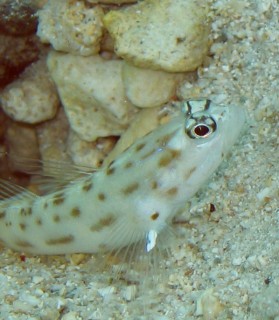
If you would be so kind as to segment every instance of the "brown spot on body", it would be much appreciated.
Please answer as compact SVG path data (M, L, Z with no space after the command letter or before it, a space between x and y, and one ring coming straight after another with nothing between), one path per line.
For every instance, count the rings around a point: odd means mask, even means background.
M24 216L28 216L32 214L32 208L30 207L26 208L21 208L20 213L20 215Z
M46 202L43 204L43 208L46 209L47 209L48 205L48 202Z
M19 226L22 231L25 231L26 229L26 224L22 223L20 223Z
M126 187L127 188L122 189L122 192L126 195L130 194L137 190L139 187L139 183L137 182L135 182L131 184Z
M19 240L15 242L15 245L22 248L30 248L34 246L30 243L30 242L22 240Z
M0 213L0 219L4 219L6 215L6 213L7 212L3 211L1 212Z
M145 147L145 143L139 143L141 144L137 144L135 148L136 153L137 152L141 150Z
M55 205L59 205L63 203L65 200L64 194L62 193L55 195L53 200L53 204Z
M179 44L185 41L186 39L186 37L177 37L176 40L176 44Z
M99 220L98 223L95 224L90 227L90 230L93 232L98 232L102 230L102 229L111 225L116 221L116 217L110 214L110 215L106 217Z
M73 235L69 235L67 236L46 240L45 244L46 243L48 245L55 245L64 244L68 244L74 241L74 237Z
M158 188L158 182L156 181L151 181L150 186L152 187L150 188L154 190Z
M115 160L113 160L109 163L108 167L112 167L115 162Z
M158 163L159 167L164 167L170 164L170 162L174 159L168 154L163 156L162 156L159 161Z
M71 216L75 218L79 217L81 213L80 209L78 207L74 207L71 211Z
M56 213L53 217L53 221L56 223L60 222L60 220L61 220L59 215L57 214Z
M108 175L112 175L115 171L115 168L113 167L108 167L106 171L107 176Z
M181 151L179 150L169 149L173 158L176 159L180 157L181 155Z
M142 156L141 159L144 160L155 153L156 149L153 149L151 150Z
M159 167L165 167L169 165L173 160L177 159L181 155L181 151L177 150L170 149L166 149L166 151L164 155L160 158L158 163Z
M86 181L86 183L82 186L82 190L86 192L87 192L92 189L93 185L92 181Z
M41 224L42 226L42 220L39 218L37 218L35 222L36 224L40 226Z
M177 187L173 187L169 189L166 191L167 194L172 196L177 194L178 190Z
M6 228L7 227L11 227L12 226L12 222L10 221L9 221L5 223Z
M157 142L158 143L162 146L160 147L165 147L168 143L172 137L174 135L170 134L168 134L158 139Z
M130 161L128 161L125 165L124 163L124 168L127 169L132 167L133 165L134 164Z
M186 180L190 178L190 177L194 172L194 171L198 168L194 167L192 168L188 171L185 173L184 178Z
M106 197L107 196L103 193L99 193L98 195L98 199L101 201L105 201Z
M150 217L152 221L153 219L153 221L157 220L158 216L159 218L159 213L158 212L154 212Z

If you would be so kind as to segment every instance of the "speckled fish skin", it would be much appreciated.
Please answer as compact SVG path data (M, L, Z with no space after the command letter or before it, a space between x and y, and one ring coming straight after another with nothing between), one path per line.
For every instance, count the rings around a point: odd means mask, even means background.
M210 101L205 100L191 100L182 102L182 112L170 121L138 140L107 167L72 183L63 190L43 196L34 195L29 192L0 202L0 238L7 246L20 251L38 254L61 254L81 252L90 253L118 249L145 239L150 234L157 236L168 224L170 219L185 206L186 201L197 192L216 169L238 136L245 120L244 111L239 107L229 107L216 105ZM156 245L155 239L148 251Z

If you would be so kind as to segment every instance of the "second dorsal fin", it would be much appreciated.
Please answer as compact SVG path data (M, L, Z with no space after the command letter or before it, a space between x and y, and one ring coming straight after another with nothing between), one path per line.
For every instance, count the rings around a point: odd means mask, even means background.
M77 180L89 175L93 173L96 169L84 166L79 166L72 163L54 160L47 160L33 159L21 157L16 158L13 156L12 161L17 167L21 168L20 171L30 176L30 184L36 188L34 189L38 189L39 194L44 194L51 193L57 191L71 183ZM9 159L9 155L6 153L7 160Z

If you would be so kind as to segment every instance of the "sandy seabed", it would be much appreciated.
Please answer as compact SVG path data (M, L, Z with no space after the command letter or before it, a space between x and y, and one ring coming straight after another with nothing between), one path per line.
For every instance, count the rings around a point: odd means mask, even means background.
M5 248L1 248L0 265L0 319L10 320L15 319L61 319L65 320L84 319L231 319L235 320L262 319L279 320L279 174L279 14L279 2L274 0L250 1L211 1L214 15L212 33L212 57L207 66L199 69L199 79L183 88L183 96L191 98L191 92L199 92L200 96L209 98L218 103L242 105L247 111L248 117L246 129L228 159L198 194L190 202L184 215L180 218L188 222L178 226L179 242L172 250L169 258L161 263L165 281L155 282L153 287L121 281L110 282L111 271L95 272L93 266L95 257L86 257L79 263L75 262L78 257L24 257ZM209 210L210 203L214 205L215 210ZM139 281L144 283L144 273Z

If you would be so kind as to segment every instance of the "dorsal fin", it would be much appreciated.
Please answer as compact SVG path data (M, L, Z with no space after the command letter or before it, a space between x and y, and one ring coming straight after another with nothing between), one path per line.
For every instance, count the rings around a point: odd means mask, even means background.
M51 160L43 161L45 160L30 160L26 168L26 172L31 176L31 184L36 185L43 194L54 192L59 190L75 181L91 174L95 171L97 171L92 168L87 167L83 166L80 166L66 162Z
M30 184L36 188L40 194L45 194L55 192L77 180L89 175L93 173L96 169L84 166L80 166L67 162L58 161L54 160L47 160L33 159L21 157L15 158L13 156L12 161L16 166L16 167L20 168L20 172L24 172L30 176ZM7 194L13 194L10 190ZM10 157L6 154L7 159Z
M5 200L9 198L16 197L20 200L20 199L24 199L28 198L31 200L32 200L38 196L34 193L21 186L17 185L10 181L2 179L0 179L0 200Z

